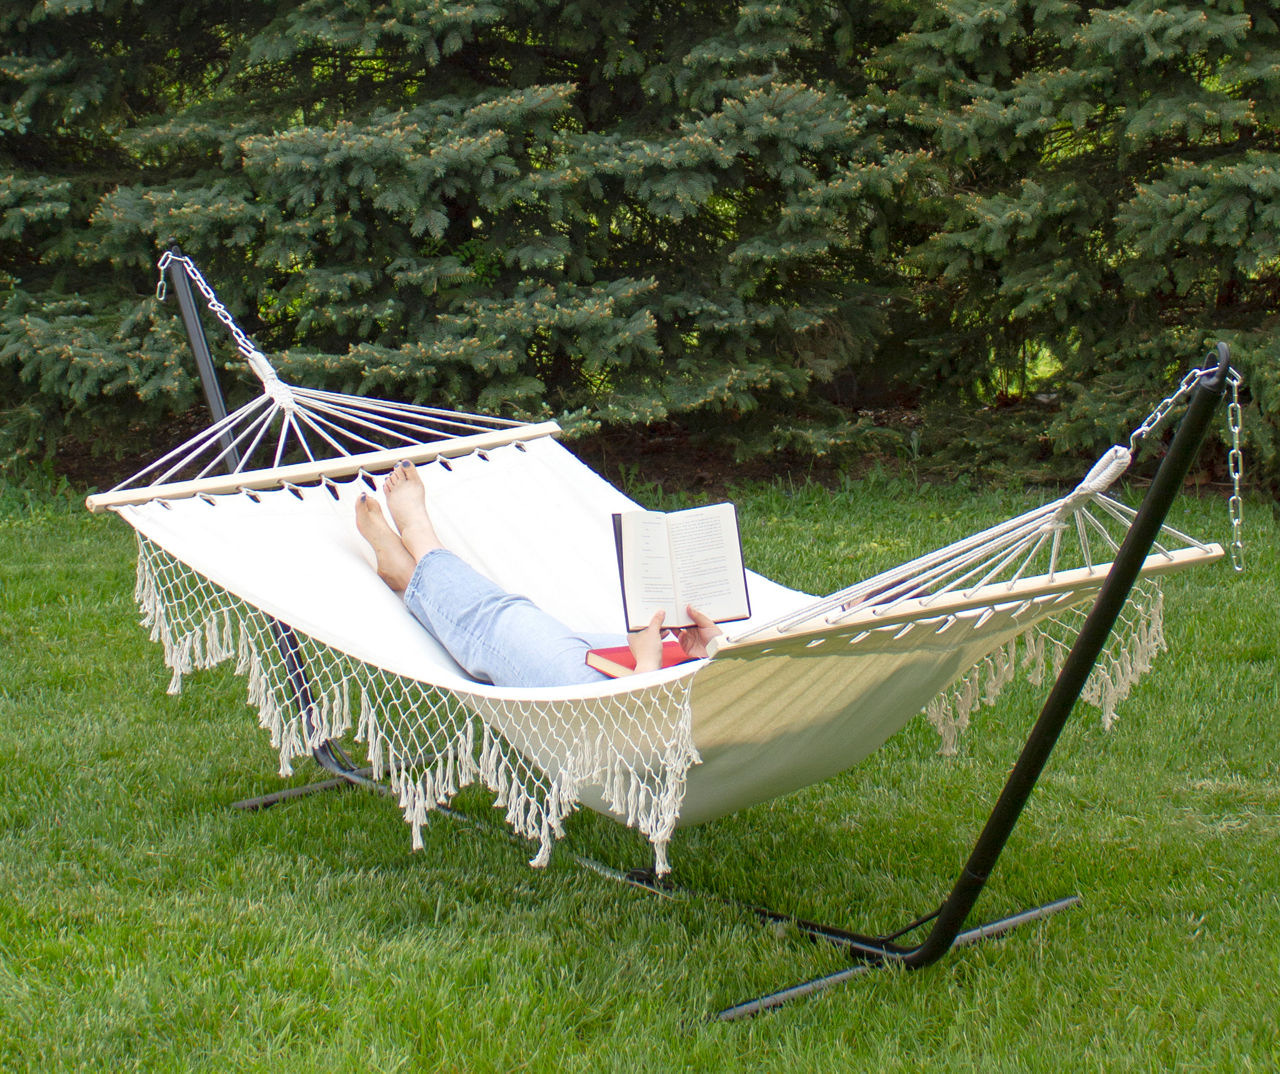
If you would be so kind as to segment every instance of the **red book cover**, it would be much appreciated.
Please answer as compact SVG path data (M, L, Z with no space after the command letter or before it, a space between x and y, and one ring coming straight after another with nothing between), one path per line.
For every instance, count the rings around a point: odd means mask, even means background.
M628 645L588 650L585 663L611 677L618 677L633 673L635 666L635 657ZM664 641L663 646L661 667L665 668L685 662L691 659L676 639Z

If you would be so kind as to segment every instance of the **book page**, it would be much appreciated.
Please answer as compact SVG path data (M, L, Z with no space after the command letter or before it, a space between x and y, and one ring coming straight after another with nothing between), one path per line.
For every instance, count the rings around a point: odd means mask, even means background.
M680 622L688 622L684 609L690 605L718 622L745 618L750 615L735 507L730 502L673 513L667 517Z
M667 624L685 620L682 607L677 613L667 528L667 516L660 512L635 511L615 516L615 531L618 542L618 553L628 630L640 629L647 625L656 611L665 610Z

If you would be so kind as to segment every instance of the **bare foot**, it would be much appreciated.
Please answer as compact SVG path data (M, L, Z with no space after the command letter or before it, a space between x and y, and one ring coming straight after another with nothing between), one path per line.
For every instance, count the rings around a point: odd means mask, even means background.
M416 562L431 550L443 547L431 523L425 504L425 488L413 462L403 461L397 464L384 480L383 489L392 518L399 530L401 540Z
M359 532L372 547L375 553L378 576L393 590L401 594L407 587L416 567L416 560L389 525L378 502L368 494L362 494L356 505L356 523Z

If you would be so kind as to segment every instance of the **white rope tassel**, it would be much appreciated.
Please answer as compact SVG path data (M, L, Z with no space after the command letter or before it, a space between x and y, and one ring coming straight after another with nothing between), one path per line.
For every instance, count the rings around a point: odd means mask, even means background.
M687 761L663 766L661 791L654 796L653 809L650 820L650 830L646 833L655 849L655 871L661 873L668 870L665 864L665 849L675 830L684 796L688 770L696 761Z
M330 694L330 725L334 739L345 735L352 727L349 681L344 678L333 690Z
M192 653L195 645L196 635L188 634L175 644L166 647L166 663L172 669L173 673L166 692L171 696L175 696L181 693L183 679L184 675L189 674L193 669Z
M366 694L362 693L362 710L361 725L367 747L367 753L374 780L383 778L386 765L386 740L376 719L375 713Z
M1044 680L1045 664L1045 635L1042 630L1037 627L1029 631L1024 637L1022 665L1026 672L1027 681L1034 686L1041 686Z
M1016 638L987 658L986 664L988 669L985 688L982 695L982 701L988 705L995 702L1008 684L1013 680L1016 666Z
M479 767L479 777L485 786L496 792L498 761L497 753L498 749L495 738L488 725L482 723L482 740Z
M282 720L282 738L280 754L281 762L279 773L283 779L293 775L292 762L294 758L308 755L309 751L304 747L298 721L294 720Z
M199 666L203 668L213 667L232 656L233 652L229 635L229 624L227 620L227 613L223 612L221 616L214 614L206 618L204 626L204 651Z
M544 820L538 835L539 849L537 853L529 862L530 866L536 868L544 868L549 864L554 843L551 828L544 816Z
M938 695L929 702L926 708L927 717L941 738L938 753L944 756L954 756L957 751L960 723L953 710L954 698L947 695Z
M171 697L181 693L183 676L182 659L182 647L174 641L166 612L167 608L162 589L150 556L145 555L140 539L134 596L141 613L141 625L149 629L149 637L152 643L161 643L165 664L174 671L166 691Z
M249 673L254 657L254 652L249 632L242 620L238 621L239 633L238 654L235 672L236 676L244 676Z
M475 741L475 721L467 720L461 729L455 758L457 783L460 788L473 784L479 776L479 767L476 760Z
M247 703L258 710L260 726L268 732L272 746L278 751L280 763L279 772L283 779L293 775L292 759L309 753L303 741L302 730L297 719L287 717L278 700L275 690L256 647L252 650L248 675Z
M505 815L505 820L516 832L529 838L533 837L528 820L531 811L532 803L523 785L517 780L512 780L509 789L507 809Z
M422 828L426 821L428 809L427 803L431 800L425 788L416 784L412 784L406 780L406 793L407 803L405 815L407 820L411 827L411 842L412 850L419 851L423 849Z
M549 839L552 832L556 837L564 835L563 824L563 819L572 809L572 804L566 805L573 802L572 797L567 797L562 789L562 780L555 780L552 784L544 809L543 838Z
M156 640L154 627L164 607L159 586L154 567L150 558L146 553L140 535L138 541L138 556L135 580L134 598L142 615L141 624L150 630L152 641Z

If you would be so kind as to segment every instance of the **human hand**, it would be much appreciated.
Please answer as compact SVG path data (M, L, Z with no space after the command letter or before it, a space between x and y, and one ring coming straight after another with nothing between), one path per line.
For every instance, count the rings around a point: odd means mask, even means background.
M712 638L722 635L723 631L715 622L691 606L686 606L686 613L693 620L695 625L678 631L677 637L684 651L691 657L700 659L708 656L708 644Z
M635 658L635 673L658 670L661 666L662 652L662 624L666 614L660 610L654 614L648 625L642 629L628 634L628 644Z

